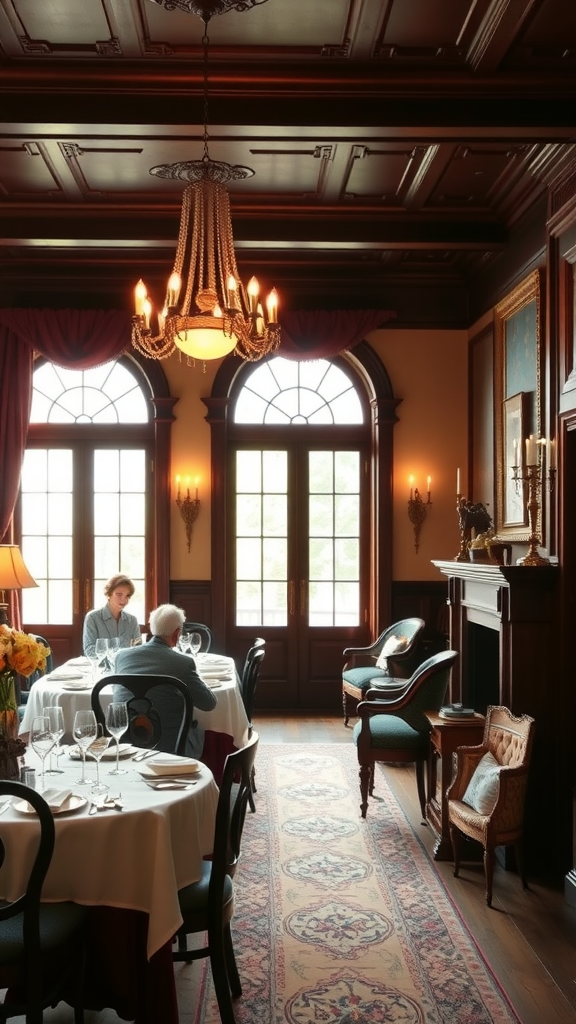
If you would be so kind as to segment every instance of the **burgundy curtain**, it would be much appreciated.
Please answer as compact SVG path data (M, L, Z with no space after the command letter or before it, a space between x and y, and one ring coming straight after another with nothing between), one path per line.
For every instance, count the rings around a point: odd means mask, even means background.
M131 315L125 312L111 311L0 309L0 464L2 468L2 485L0 489L0 540L6 541L18 492L29 421L34 350L38 352L48 360L62 366L78 369L86 369L115 359L130 346ZM12 607L13 625L19 625L18 607Z
M363 340L366 334L395 316L395 312L388 310L341 310L331 311L318 310L287 312L282 314L280 321L282 336L279 355L289 359L300 360L327 359L351 348Z

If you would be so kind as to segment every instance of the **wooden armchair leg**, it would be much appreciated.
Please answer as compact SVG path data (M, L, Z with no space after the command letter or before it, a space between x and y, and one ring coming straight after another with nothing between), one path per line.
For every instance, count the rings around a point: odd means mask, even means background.
M495 862L495 851L492 849L486 848L484 852L484 864L486 880L486 902L488 907L492 907L492 900L493 878Z
M342 700L344 723L345 727L348 726L349 719L348 704L348 696L345 690L342 690Z
M370 777L371 767L370 765L360 765L359 774L360 780L361 802L361 813L363 818L366 818L368 803L368 797Z
M454 877L458 877L460 865L460 845L459 841L460 835L459 830L450 822L449 829L452 846L454 866L453 871Z
M424 763L421 759L416 762L416 776L417 788L423 822L425 825L425 817L426 793L425 788Z
M370 766L369 789L369 795L372 796L374 792L375 770L375 766L372 762Z

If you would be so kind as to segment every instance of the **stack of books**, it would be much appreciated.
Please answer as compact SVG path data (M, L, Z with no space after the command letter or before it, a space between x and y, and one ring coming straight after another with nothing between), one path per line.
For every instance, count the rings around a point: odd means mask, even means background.
M454 703L449 705L441 707L439 713L440 717L448 719L462 719L474 717L476 711L472 708L466 707L460 703Z

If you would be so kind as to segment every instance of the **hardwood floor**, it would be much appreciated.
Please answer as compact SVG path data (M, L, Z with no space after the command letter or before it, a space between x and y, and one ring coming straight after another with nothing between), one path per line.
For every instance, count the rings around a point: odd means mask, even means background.
M555 885L544 879L529 877L529 890L523 890L518 876L498 865L495 872L493 906L490 910L485 904L485 882L482 862L462 865L459 879L454 879L452 862L435 862L435 866L454 902L519 1016L523 1024L574 1024L576 1020L576 911L565 903L561 879ZM267 714L256 712L256 727L263 743L347 743L353 746L352 729L344 727L342 717ZM432 858L434 837L430 828L422 825L413 767L379 766L425 848ZM378 774L377 770L374 800L378 792ZM369 827L370 806L366 822Z

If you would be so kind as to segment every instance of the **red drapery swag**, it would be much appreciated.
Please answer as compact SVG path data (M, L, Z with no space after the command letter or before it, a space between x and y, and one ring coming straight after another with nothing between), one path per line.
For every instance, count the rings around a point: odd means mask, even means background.
M6 542L18 493L29 420L32 385L33 353L37 352L51 362L67 368L87 369L115 359L130 348L131 313L114 310L68 310L0 308L0 457L2 469L2 487L0 491L0 540ZM291 359L329 358L354 346L368 333L394 316L392 311L380 310L287 312L281 317L282 339L279 354ZM15 607L13 622L19 625L19 614Z

